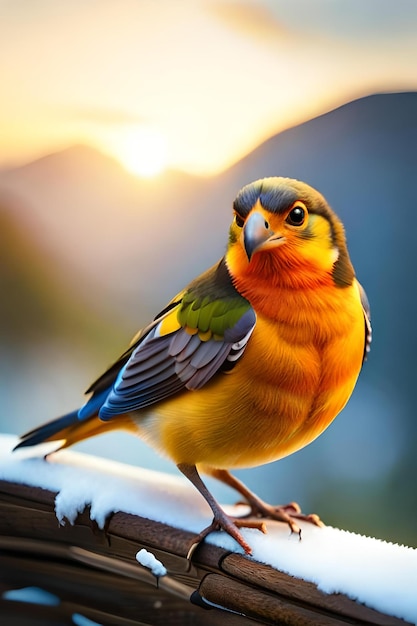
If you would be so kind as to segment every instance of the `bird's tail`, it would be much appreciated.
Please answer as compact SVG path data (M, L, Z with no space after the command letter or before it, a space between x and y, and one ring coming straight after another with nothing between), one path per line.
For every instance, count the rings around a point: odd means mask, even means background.
M94 415L86 419L80 420L78 410L76 410L36 428L23 435L14 449L33 446L41 443L59 440L60 444L57 450L70 446L85 439L116 429L125 428L132 431L133 423L127 416L118 416L118 419L107 421L100 420L98 416Z

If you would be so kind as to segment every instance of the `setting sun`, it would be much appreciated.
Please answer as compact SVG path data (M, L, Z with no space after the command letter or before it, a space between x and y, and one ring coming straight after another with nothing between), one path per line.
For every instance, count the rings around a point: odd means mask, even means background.
M156 129L149 126L140 126L128 132L114 149L117 157L124 167L132 173L141 177L153 177L163 172L167 165L167 143L165 137Z

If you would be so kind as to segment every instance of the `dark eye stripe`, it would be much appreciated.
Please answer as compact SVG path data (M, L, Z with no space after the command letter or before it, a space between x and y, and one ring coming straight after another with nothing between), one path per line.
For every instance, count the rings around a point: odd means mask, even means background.
M236 225L240 228L242 228L244 224L244 220L240 215L236 213L235 215L235 219Z

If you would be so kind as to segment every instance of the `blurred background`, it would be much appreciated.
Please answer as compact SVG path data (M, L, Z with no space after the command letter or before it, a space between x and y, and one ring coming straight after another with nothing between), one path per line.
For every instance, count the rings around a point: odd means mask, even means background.
M189 280L215 262L224 252L233 199L241 186L263 176L280 175L298 178L320 189L344 222L353 263L371 301L374 333L372 350L348 407L316 442L281 462L237 473L250 487L272 502L299 501L305 511L317 511L328 524L417 547L416 521L417 429L415 401L417 338L416 250L417 100L417 4L412 0L314 0L181 0L71 0L0 0L0 46L2 95L0 113L0 360L1 432L18 434L81 405L85 388L123 351L138 328L147 323ZM176 468L140 441L121 433L83 442L79 450L174 473ZM210 483L221 500L233 502L236 495Z

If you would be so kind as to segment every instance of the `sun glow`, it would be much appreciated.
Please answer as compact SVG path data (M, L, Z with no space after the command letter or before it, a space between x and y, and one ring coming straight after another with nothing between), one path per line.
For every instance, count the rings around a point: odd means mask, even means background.
M149 126L140 126L126 133L122 140L118 141L114 150L119 160L128 171L138 176L147 178L155 176L161 173L166 169L168 156L167 151L167 143L165 138L160 131Z

